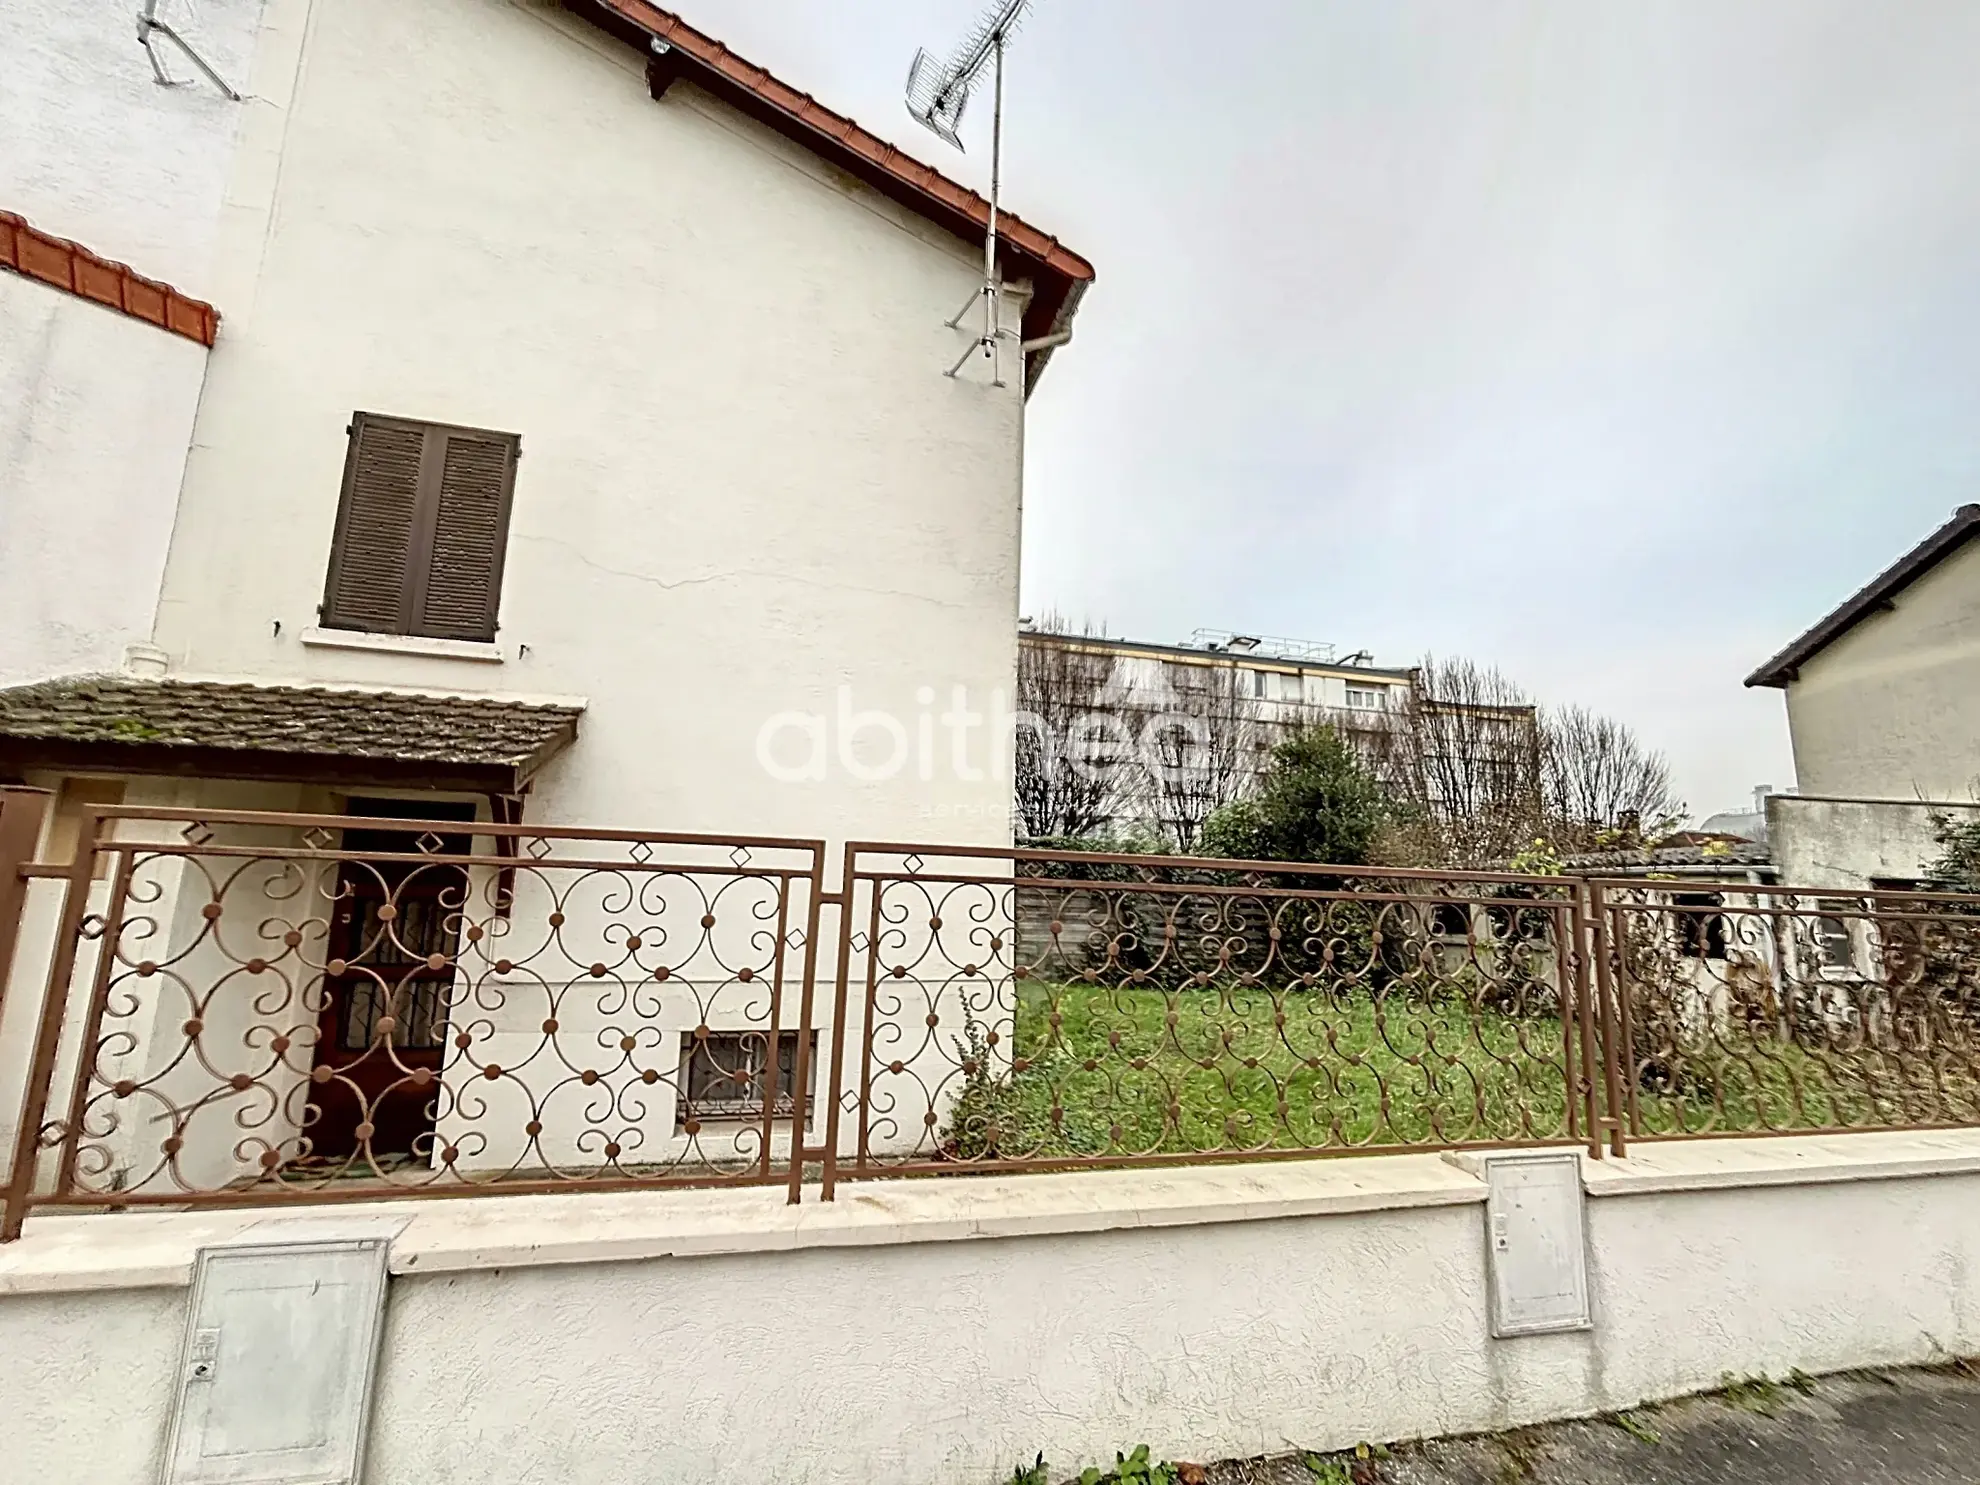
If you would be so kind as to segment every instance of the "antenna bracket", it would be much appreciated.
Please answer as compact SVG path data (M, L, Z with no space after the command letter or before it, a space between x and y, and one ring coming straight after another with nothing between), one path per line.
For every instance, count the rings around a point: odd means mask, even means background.
M212 85L231 101L238 103L243 101L242 95L232 88L169 23L157 19L155 13L158 0L145 0L145 7L136 17L136 38L147 54L157 84L168 88L186 85L166 71L156 49L155 36L162 35L174 45Z

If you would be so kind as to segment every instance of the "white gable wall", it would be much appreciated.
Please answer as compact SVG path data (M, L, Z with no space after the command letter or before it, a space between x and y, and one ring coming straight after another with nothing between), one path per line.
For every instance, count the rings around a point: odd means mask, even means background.
M0 685L119 667L127 644L149 640L184 461L207 353L202 345L19 275L0 271Z
M238 295L209 372L157 632L178 673L589 698L579 744L540 779L531 818L661 828L1006 840L1008 769L965 783L948 776L945 733L934 780L856 781L833 759L823 782L775 783L754 756L763 722L792 708L831 717L844 684L859 709L887 709L910 730L962 684L979 710L1014 672L1022 391L942 375L966 341L944 326L976 282L973 250L684 83L651 101L640 55L550 6L491 0L270 0L268 38L306 36L277 172L265 171L264 220L233 212L226 229L260 253L252 295ZM498 637L500 663L323 648L299 638L317 619L351 412L359 409L519 432L522 448ZM223 236L222 257L245 262L250 251ZM284 70L270 41L257 71Z
M0 270L0 685L119 666L127 645L150 638L172 519L207 356L202 346L16 274ZM245 109L210 86L160 87L134 33L139 0L9 0L0 9L0 209L200 299L214 297L214 247L237 129ZM223 75L244 76L263 8L261 0L165 0L158 15L179 24ZM183 58L170 58L172 76L193 76Z
M1895 799L1955 800L1980 797L1980 542L1970 542L1897 595L1891 610L1872 614L1804 664L1786 694L1798 784L1804 794Z
M0 208L203 300L215 298L214 246L235 137L246 105L234 103L202 79L179 87L160 87L136 38L135 19L143 0L7 0L0 8L0 57L6 65L0 91ZM242 92L265 0L161 0L157 16L177 26L221 76ZM174 79L195 79L193 67L160 38L158 50Z

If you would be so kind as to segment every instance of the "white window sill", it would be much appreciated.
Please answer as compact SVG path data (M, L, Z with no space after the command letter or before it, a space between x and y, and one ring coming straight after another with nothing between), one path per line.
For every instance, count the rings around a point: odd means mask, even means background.
M501 647L495 643L317 628L312 626L301 631L298 640L307 647L367 651L453 659L500 664L506 659Z

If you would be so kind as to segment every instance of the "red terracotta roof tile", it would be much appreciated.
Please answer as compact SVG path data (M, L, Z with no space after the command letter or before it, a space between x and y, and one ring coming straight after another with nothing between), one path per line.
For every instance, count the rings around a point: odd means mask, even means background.
M143 277L124 264L104 259L75 243L40 231L17 215L0 210L0 266L103 305L209 347L213 345L221 316L211 305L182 294L171 286Z

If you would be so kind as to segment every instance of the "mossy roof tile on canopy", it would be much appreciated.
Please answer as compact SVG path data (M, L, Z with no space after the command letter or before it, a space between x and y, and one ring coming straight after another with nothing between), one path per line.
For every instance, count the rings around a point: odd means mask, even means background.
M134 771L339 781L427 783L433 787L513 788L574 739L581 708L501 699L368 690L111 677L70 677L0 690L0 759L16 767L96 766Z

